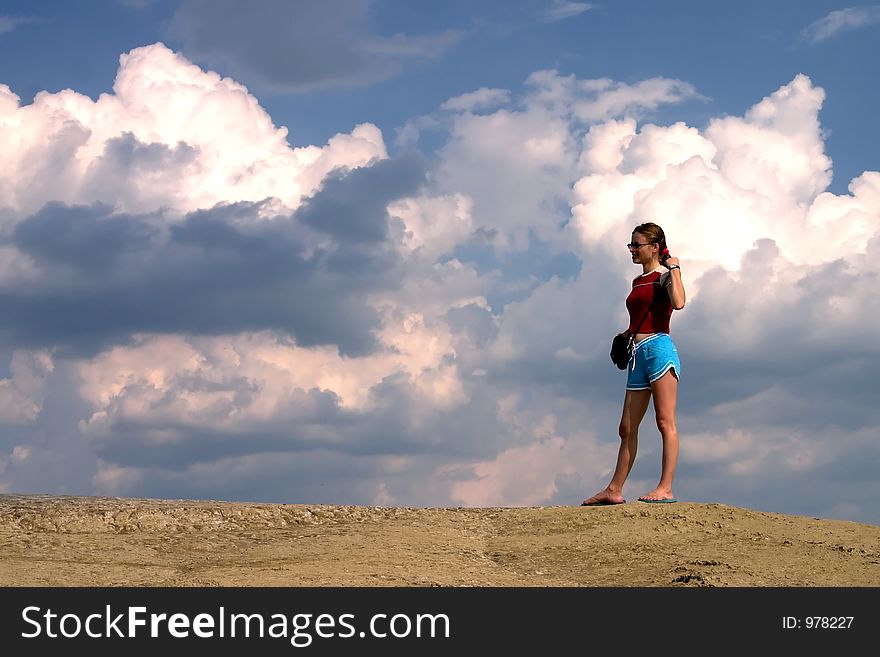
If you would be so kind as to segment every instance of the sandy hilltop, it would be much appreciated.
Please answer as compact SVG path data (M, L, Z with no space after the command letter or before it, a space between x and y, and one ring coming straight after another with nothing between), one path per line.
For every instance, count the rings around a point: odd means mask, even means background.
M0 495L0 585L5 586L698 586L880 586L880 526L760 512L719 504L687 503L652 505L637 502L612 507L470 508L417 508L278 504L84 497Z

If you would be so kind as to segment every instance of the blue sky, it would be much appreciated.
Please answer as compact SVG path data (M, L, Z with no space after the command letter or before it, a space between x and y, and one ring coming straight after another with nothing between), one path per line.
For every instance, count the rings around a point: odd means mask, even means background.
M683 448L675 491L680 498L877 524L880 419L870 388L879 357L866 319L880 311L873 289L880 225L876 68L880 6L829 2L644 2L335 0L323 2L150 1L3 2L0 6L0 330L0 491L419 506L576 504L606 483L615 453L624 379L607 358L608 339L625 319L622 301L634 272L623 247L633 226L648 216L664 226L683 268L690 301L671 323L683 360L679 420ZM627 498L652 489L659 469L659 439L649 411Z

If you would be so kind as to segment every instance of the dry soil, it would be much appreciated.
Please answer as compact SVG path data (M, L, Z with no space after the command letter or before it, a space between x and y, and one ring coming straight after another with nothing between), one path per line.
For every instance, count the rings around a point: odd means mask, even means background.
M517 586L723 586L880 586L880 527L858 523L760 512L719 504L684 503L653 505L636 502L611 507L469 508L415 508L245 503L209 501L79 497L0 495L0 585L5 586Z

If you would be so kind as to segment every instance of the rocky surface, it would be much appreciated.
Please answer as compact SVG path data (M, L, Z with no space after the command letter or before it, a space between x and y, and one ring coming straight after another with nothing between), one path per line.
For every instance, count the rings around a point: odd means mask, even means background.
M211 501L0 495L0 586L766 586L880 586L880 526L760 512L718 504L684 503L652 505L637 502L610 507L472 508L417 508L243 503Z

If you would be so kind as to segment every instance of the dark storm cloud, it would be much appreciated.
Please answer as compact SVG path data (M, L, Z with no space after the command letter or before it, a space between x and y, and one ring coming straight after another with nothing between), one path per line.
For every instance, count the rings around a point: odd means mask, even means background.
M172 147L161 143L144 143L128 131L119 136L111 138L106 141L103 154L91 162L83 182L84 190L90 193L92 198L99 199L116 196L122 189L143 183L144 179L151 180L168 176L175 176L188 165L196 163L199 153L197 148L183 142L179 143Z
M294 90L329 86L362 85L391 77L409 63L436 57L457 40L458 36L451 32L413 37L402 35L383 37L371 33L370 0L260 0L244 3L233 0L187 0L180 5L169 24L171 34L182 40L184 52L191 58L207 62L210 66L226 68L238 78L246 82L255 78L275 88Z
M389 198L402 198L425 181L425 162L415 154L376 162L373 166L355 170L342 176L331 175L324 181L321 192L305 202L297 211L297 217L314 229L326 233L341 242L365 243L378 242L385 239L388 226L386 207Z
M338 435L348 421L334 392L311 390L292 390L286 401L284 413L270 422L253 421L244 429L219 430L176 420L142 422L131 419L116 419L106 436L91 436L91 447L99 457L108 462L127 467L157 467L181 469L196 463L212 462L226 458L270 452L299 452L331 446L343 452L348 451ZM261 391L249 381L243 379L221 383L222 390L236 392L226 407L215 405L213 409L217 416L230 414L236 407L247 404L247 398L259 395ZM178 386L151 404L151 413L161 416L182 392L196 392L199 386L187 386L185 382L177 381Z
M422 415L423 409L413 402L413 382L404 375L391 375L371 389L372 406L369 411L348 410L341 406L339 397L331 391L293 389L284 401L284 410L266 421L255 419L238 428L212 428L203 421L201 427L176 419L156 420L175 416L173 406L182 393L198 392L203 382L178 379L169 388L166 396L151 402L149 419L117 418L112 404L107 410L114 419L106 431L89 436L91 449L104 461L123 467L184 469L198 463L212 463L228 458L266 453L297 454L326 449L339 457L423 456L491 458L505 443L506 429L497 417L495 399L487 389L476 390L465 403L452 409ZM212 406L213 420L220 421L233 415L236 408L246 408L252 399L263 392L251 382L243 378L214 385L235 395L227 401ZM126 394L138 395L137 386L128 386Z
M454 335L461 336L476 347L481 349L487 346L497 334L497 324L489 310L475 304L468 304L464 306L450 309L445 316L446 321Z
M80 272L85 279L114 272L126 258L149 249L151 241L158 231L142 218L123 216L114 216L112 208L101 204L69 207L59 203L50 203L16 227L13 234L15 246L38 262L48 264L61 270L68 269Z
M5 343L31 347L60 346L69 353L88 354L139 332L166 332L217 335L252 330L274 330L292 335L300 345L336 344L345 355L362 355L375 347L372 330L379 325L375 311L365 302L367 293L399 285L401 260L386 239L389 218L384 208L390 201L416 192L424 179L424 164L420 159L404 157L336 176L291 217L257 218L262 204L238 203L195 212L172 224L160 215L130 215L115 213L106 205L70 206L52 202L17 224L9 241L33 261L39 273L37 280L6 284L0 291L0 327Z

